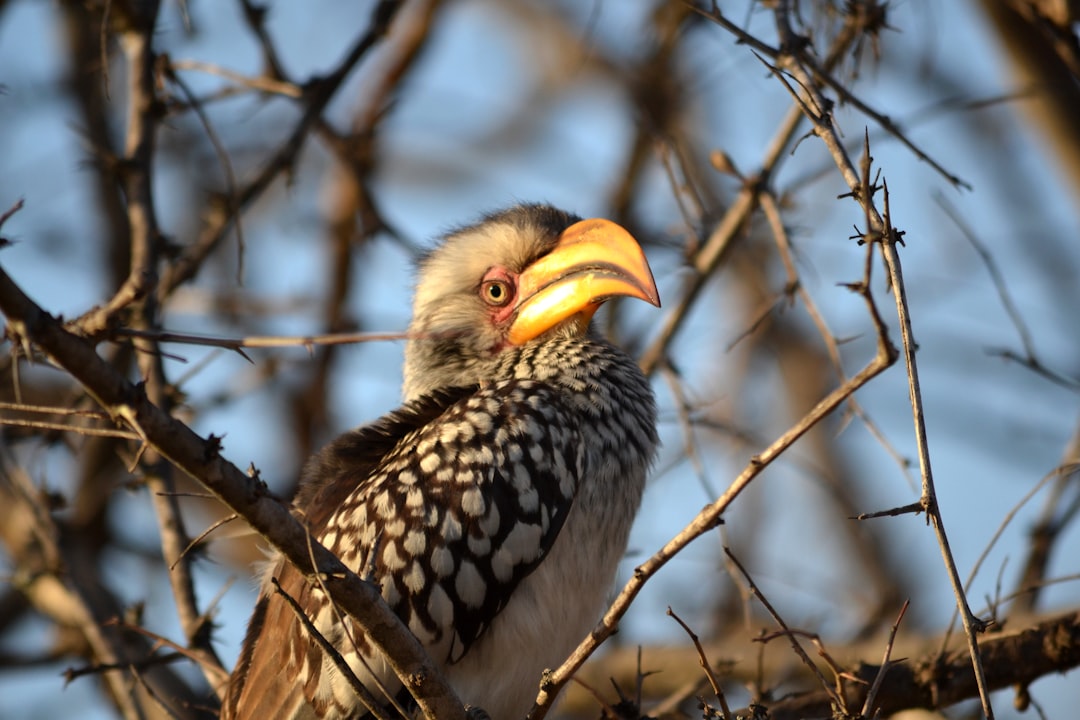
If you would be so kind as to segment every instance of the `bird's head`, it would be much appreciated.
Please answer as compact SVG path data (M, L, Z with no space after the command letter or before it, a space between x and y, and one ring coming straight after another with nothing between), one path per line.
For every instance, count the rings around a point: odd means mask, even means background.
M584 336L597 307L614 296L637 297L659 307L659 298L650 268L637 241L622 227L603 219L585 220L545 205L522 205L484 218L480 223L454 231L420 261L405 363L405 396L409 400L439 388L476 384L489 379L505 353L555 337Z

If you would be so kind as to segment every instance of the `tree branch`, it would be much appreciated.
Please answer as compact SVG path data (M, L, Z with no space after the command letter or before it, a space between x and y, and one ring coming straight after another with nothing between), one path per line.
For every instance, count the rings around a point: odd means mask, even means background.
M407 629L382 600L377 588L361 580L324 547L315 541L280 501L273 497L263 483L251 479L220 455L220 440L214 436L204 439L149 401L144 387L133 385L96 354L88 342L66 331L58 321L31 301L0 267L0 310L9 318L8 335L15 344L33 343L79 381L115 421L125 423L142 436L146 443L200 483L246 520L277 550L307 576L318 572L335 601L363 628L367 637L384 655L427 716L448 720L465 720L462 705L415 637Z

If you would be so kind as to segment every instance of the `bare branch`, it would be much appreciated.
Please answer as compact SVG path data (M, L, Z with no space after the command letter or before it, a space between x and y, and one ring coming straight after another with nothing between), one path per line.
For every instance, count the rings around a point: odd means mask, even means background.
M75 377L115 419L138 429L153 447L176 466L201 483L238 514L242 514L261 535L305 575L319 572L341 606L364 628L367 637L384 653L397 675L430 717L464 720L462 705L416 639L389 609L375 588L361 580L320 544L311 540L302 526L263 484L255 482L220 456L220 441L214 437L204 440L150 402L142 389L136 387L98 357L85 341L67 332L57 321L32 302L0 268L0 310L9 318L9 332L35 343L57 363ZM318 565L311 564L308 555L309 541Z
M720 703L722 715L725 720L731 720L732 716L722 689L715 675L698 636L690 628L669 606L667 612L682 628L690 638L698 654L700 664L712 688L714 695Z
M548 675L541 687L536 703L529 714L529 720L540 720L546 715L558 693L585 661L617 628L619 622L647 581L672 558L693 541L722 522L721 517L731 504L762 471L806 432L839 406L858 389L891 365L896 360L896 351L888 340L886 327L878 320L875 324L878 331L878 351L873 360L841 386L827 395L798 422L760 453L754 456L746 467L719 498L699 513L695 519L644 563L635 568L634 576L624 587L597 626L559 668ZM872 299L867 293L864 297L876 318Z

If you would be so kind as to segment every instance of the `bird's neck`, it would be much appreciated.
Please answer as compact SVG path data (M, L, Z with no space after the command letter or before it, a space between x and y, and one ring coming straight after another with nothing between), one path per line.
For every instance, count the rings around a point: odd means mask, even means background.
M598 370L589 366L594 359L617 351L606 342L595 337L591 334L555 335L517 347L508 348L492 357L482 358L473 353L462 352L452 343L441 344L439 340L413 341L406 350L405 374L403 390L405 402L417 400L436 391L450 388L489 384L511 379L544 381L557 385L567 385L570 390L579 389L586 380L582 377Z

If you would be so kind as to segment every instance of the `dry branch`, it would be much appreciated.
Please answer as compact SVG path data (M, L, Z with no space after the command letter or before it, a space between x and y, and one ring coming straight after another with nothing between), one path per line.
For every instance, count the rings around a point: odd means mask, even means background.
M980 644L986 689L992 691L1015 686L1025 687L1039 677L1080 667L1080 613L1071 613L1021 630L986 636ZM962 648L942 656L932 653L915 660L892 661L877 689L874 708L883 718L905 709L939 709L978 697L983 693L982 683L977 681L968 652ZM768 705L771 720L826 720L833 717L830 696L822 690L794 696ZM880 666L860 663L851 667L849 672L860 681L843 684L848 707L857 707L865 703L871 685L881 670Z
M149 401L143 387L132 384L98 356L88 342L66 331L58 321L32 302L0 268L0 310L9 318L8 335L15 344L33 343L81 383L114 420L127 425L140 434L146 443L204 486L239 515L243 516L269 543L307 576L318 572L324 585L343 609L363 627L367 636L384 654L405 686L411 691L428 717L464 720L462 705L416 639L387 607L376 588L360 579L319 543L314 541L280 501L271 496L265 485L248 477L220 455L220 440L213 436L205 440ZM310 560L309 546L316 563Z
M584 683L598 688L610 683L628 687L637 676L639 651L646 675L643 712L654 715L658 707L670 707L666 697L696 695L709 687L701 677L700 659L703 653L711 660L713 674L728 688L756 683L760 671L767 678L786 678L784 688L797 687L815 682L806 666L789 652L768 652L760 668L749 650L758 636L755 630L745 627L702 642L701 650L688 646L622 647L586 664L577 675ZM897 635L889 664L878 689L875 707L882 709L882 716L910 708L942 708L979 697L969 659L962 644L953 643L945 653L940 650L944 635L921 635L906 629ZM1020 615L1009 621L1008 627L985 635L980 645L992 690L1032 683L1038 678L1080 668L1080 615L1074 611L1053 617ZM869 662L865 658L880 657L887 642L880 637L847 643L829 643L829 656L839 661L839 677L845 678L842 687L848 708L863 705L883 665ZM822 720L832 718L828 691L818 690L783 697L777 692L760 700L772 718ZM596 705L593 697L571 688L561 709L575 716L587 716Z
M870 295L868 291L861 293L877 332L877 354L866 366L821 400L807 414L760 453L754 456L746 467L719 498L700 512L694 520L645 562L635 568L633 577L623 588L598 625L561 666L545 677L535 704L529 715L529 720L543 720L561 690L573 675L601 644L616 631L619 622L648 580L695 539L716 528L722 521L722 516L732 503L765 468L795 443L802 436L839 406L856 391L891 365L896 360L896 351L888 339L887 329L881 321Z

